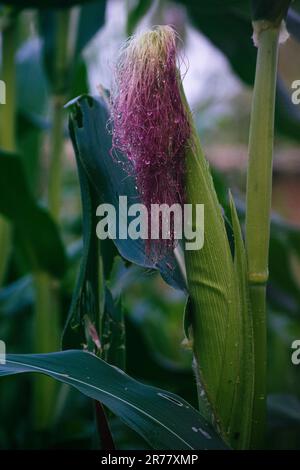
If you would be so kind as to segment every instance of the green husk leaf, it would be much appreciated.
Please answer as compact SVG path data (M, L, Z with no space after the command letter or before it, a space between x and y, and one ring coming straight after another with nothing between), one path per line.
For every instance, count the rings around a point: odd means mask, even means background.
M247 265L245 248L239 221L233 198L230 192L229 197L232 225L234 236L234 267L238 297L240 306L240 315L242 319L242 329L240 333L239 344L239 348L241 352L240 359L240 370L238 378L233 417L230 430L230 440L233 446L241 449L245 449L249 446L251 433L251 428L254 382L254 361L253 338L253 329L249 297L247 277Z
M210 403L213 413L213 418L219 426L225 437L231 420L232 409L236 386L235 381L238 374L240 361L239 350L235 345L238 341L241 328L241 319L239 315L239 303L236 292L234 267L224 222L207 163L204 157L196 131L193 130L192 142L186 156L186 199L189 204L204 204L205 216L205 239L203 249L196 251L185 251L185 256L189 296L189 314L192 325L193 349L197 365L196 370L196 376ZM195 219L192 226L195 231Z

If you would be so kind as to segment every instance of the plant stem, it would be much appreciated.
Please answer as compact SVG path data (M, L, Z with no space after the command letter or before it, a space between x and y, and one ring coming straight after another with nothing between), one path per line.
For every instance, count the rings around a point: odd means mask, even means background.
M36 301L35 306L36 310L35 321L35 351L38 353L45 353L59 350L60 342L59 308L53 283L48 274L43 272L37 272L34 277L36 293ZM48 377L44 376L38 376L35 381L35 424L37 428L43 429L47 428L52 419L51 417L54 409L54 405L56 396L57 386L56 382Z
M65 94L67 73L69 65L68 54L69 21L70 15L70 10L61 10L56 13L57 22L54 64L53 113L52 131L50 138L50 168L48 192L48 199L49 209L54 220L58 221L60 212L62 179L62 160L64 140L64 117L63 106L66 100ZM57 288L50 276L43 272L39 272L35 274L36 298L36 327L35 350L39 353L45 353L60 350L60 307ZM50 426L53 421L51 416L53 412L57 393L57 387L53 380L46 377L37 377L35 384L36 397L35 422L37 428L44 429Z
M260 32L259 39L256 72L250 126L249 149L249 158L247 180L246 244L248 268L248 278L251 304L253 315L254 341L255 371L255 377L253 411L253 424L251 440L251 447L255 448L263 446L265 430L266 408L266 318L266 285L268 278L268 261L270 226L270 218L272 187L272 171L275 98L278 51L279 27L271 27Z
M0 146L3 150L14 151L16 147L15 140L15 119L16 97L16 90L15 53L17 40L17 18L8 18L9 24L4 29L2 33L2 69L1 78L4 82L6 86L6 104L0 106ZM10 225L6 219L0 216L0 286L3 284L6 272L11 246L11 230Z
M53 102L53 117L51 137L51 147L49 177L48 195L49 209L51 214L55 220L59 219L61 200L62 174L62 169L63 137L63 130L64 118L63 105L66 101L63 96L54 96L52 100Z
M60 211L62 178L62 159L64 138L63 134L64 118L64 113L63 106L66 101L66 83L69 72L69 30L71 13L68 9L57 12L57 26L55 50L54 65L54 73L53 108L53 121L50 145L51 145L49 183L48 191L49 207L51 213L55 220L58 220Z

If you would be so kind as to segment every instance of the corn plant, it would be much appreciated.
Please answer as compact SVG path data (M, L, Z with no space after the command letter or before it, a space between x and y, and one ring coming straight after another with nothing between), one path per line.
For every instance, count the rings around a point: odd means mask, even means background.
M101 446L106 449L115 447L109 426L111 412L144 438L151 447L158 449L255 449L265 447L266 424L267 372L266 295L270 233L275 102L279 42L286 35L285 22L290 0L274 2L252 0L253 36L257 54L249 137L245 224L241 223L241 212L230 192L226 200L229 218L225 215L216 192L210 169L202 148L194 118L183 89L177 34L171 26L160 26L132 36L124 45L115 63L112 90L100 88L98 97L84 93L74 99L68 92L75 74L76 47L70 50L67 40L75 23L70 9L59 11L52 16L55 48L46 42L45 58L51 85L52 118L48 196L48 211L37 205L28 187L18 158L15 154L13 117L2 123L1 135L7 135L2 144L0 164L18 178L25 202L26 215L44 230L44 236L33 241L22 225L24 219L16 214L13 198L5 176L0 179L9 196L0 207L2 214L23 231L23 249L32 264L32 285L36 292L35 354L8 354L5 363L0 365L0 376L29 372L38 372L77 389L93 401ZM183 318L186 345L192 351L193 371L197 389L198 409L178 395L162 388L146 385L126 374L126 315L110 280L116 251L127 263L158 271L167 284L185 293L186 303ZM69 132L76 160L81 194L83 227L83 243L79 270L62 336L62 351L58 351L61 293L55 280L65 274L67 257L58 229L62 191L62 167L65 105L69 115ZM149 210L152 204L182 205L189 204L195 209L188 223L193 233L199 233L196 205L204 205L205 223L203 247L197 250L187 250L188 238L178 244L173 225L170 238L127 238L120 235L124 209L119 204L120 197L132 204L142 203ZM51 425L51 410L64 392L41 376L36 383L36 400L35 421L44 430ZM110 204L116 210L118 236L103 240L97 238L97 208L100 203ZM0 219L0 238L4 247L0 260L0 279L4 276L11 242L10 226ZM4 73L14 76L10 36L17 24L9 9L9 25L3 36L3 45L9 40L9 49L3 60ZM43 239L52 239L48 256L44 256ZM130 19L129 29L134 26L134 14ZM41 13L41 25L46 20Z

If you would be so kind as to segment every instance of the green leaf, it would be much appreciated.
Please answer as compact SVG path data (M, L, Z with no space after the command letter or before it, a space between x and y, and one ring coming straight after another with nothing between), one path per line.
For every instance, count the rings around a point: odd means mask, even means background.
M115 367L111 366L92 354L87 352L73 350L69 351L48 354L26 355L7 355L5 364L0 364L0 377L25 372L40 372L72 386L91 398L100 401L119 417L130 427L140 434L153 448L162 450L225 449L226 447L210 425L206 423L200 414L181 398L169 392L142 384L134 380Z
M83 49L104 24L106 5L106 0L96 0L87 2L80 7L79 14L78 25L71 24L71 28L77 28L77 32L72 51L71 60L69 64L65 64L66 68L65 73L64 80L66 91L69 91L70 86L68 82L72 83L74 76L76 64ZM48 8L40 11L39 16L40 34L43 41L43 51L45 67L50 81L55 89L57 80L57 40L58 21L57 14L57 10L54 5L48 5Z
M0 290L0 310L1 316L11 316L16 315L20 313L26 309L30 309L34 302L34 291L32 279L31 275L27 275L6 286Z
M274 0L251 0L252 8L252 15L254 20L265 20L277 23L280 23L285 16L290 5L292 0L276 0L274 3Z
M47 210L37 205L29 189L22 163L19 157L11 153L0 151L0 212L14 224L15 234L21 247L23 256L25 257L32 270L43 270L56 277L62 277L66 268L66 258L64 248L57 227L47 211Z
M247 15L236 9L237 5L246 3L250 6L248 1L238 1L234 0L230 1L198 2L191 0L176 0L180 3L185 4L188 13L193 25L211 40L213 44L223 52L227 56L234 71L245 83L253 85L256 60L256 49L253 44L252 37L253 32L250 14L250 8Z
M123 370L125 370L125 335L124 312L120 299L117 301L114 300L111 293L107 287L105 293L105 304L102 321L102 338L101 336L103 352L102 358L107 362L118 367Z
M140 324L132 319L130 315L125 315L126 325L126 369L129 374L136 378L160 387L168 387L172 383L172 390L177 393L195 406L197 406L196 386L193 373L190 367L185 368L176 366L168 361L163 357L158 355L147 338L147 326L144 321Z
M224 221L207 162L204 156L195 127L193 127L192 144L186 153L186 201L190 204L203 204L205 209L204 244L200 250L185 250L185 257L188 288L190 296L187 321L191 320L193 348L195 358L197 382L204 391L212 409L214 418L219 422L223 436L229 437L233 403L236 392L236 386L240 364L239 358L240 350L236 345L239 341L241 326L241 319L239 309L239 302L236 296L236 285L233 261ZM194 215L190 225L196 230L197 221Z
M75 346L85 341L83 327L84 318L86 314L100 332L99 321L104 321L106 339L101 337L101 342L105 340L107 348L112 334L107 330L108 324L106 320L119 331L120 325L112 324L108 310L110 303L102 302L106 305L100 312L98 298L99 284L104 293L104 275L108 274L115 254L111 240L102 240L100 244L96 234L96 209L100 202L110 203L114 205L118 215L119 207L119 195L126 195L137 203L138 197L134 181L125 171L110 155L111 144L111 137L107 130L108 112L103 99L96 100L88 96L83 96L71 102L75 109L70 119L70 135L74 147L79 177L81 192L83 220L83 251L79 274L73 294L72 301L63 335L63 344L64 350ZM147 267L156 267L153 262L147 261L143 240L118 240L114 240L116 246L125 258ZM175 260L165 259L157 266L166 280L176 286L184 287L180 272L173 267ZM106 351L112 361L125 362L119 357L111 358L113 347L110 351ZM121 355L122 349L118 349L117 356ZM102 279L98 283L98 278L101 273ZM100 250L103 255L100 262ZM98 271L98 262L101 267ZM104 315L103 320L98 319ZM110 313L115 310L110 309Z
M240 362L239 379L237 382L236 393L233 406L233 419L231 425L231 440L234 446L243 449L247 449L250 441L252 422L252 410L254 387L254 358L253 329L247 278L247 265L245 248L239 221L234 202L230 192L229 199L232 225L234 237L234 266L237 290L236 294L239 302L239 315L242 319L238 340L240 344L235 344L241 351L239 358Z
M82 6L81 9L80 18L78 28L78 32L75 51L75 58L79 55L85 47L94 36L103 26L105 21L105 17L106 7L107 0L93 0Z
M48 103L49 99L49 94L48 85L42 63L42 56L43 48L41 40L35 37L27 40L22 43L16 54L16 69L17 101L18 111L31 118L32 122L36 123L40 120L46 117L49 107ZM35 82L32 81L32 77L35 77Z
M72 300L63 334L63 348L66 349L81 343L86 339L82 328L85 315L88 315L89 321L99 326L100 311L100 307L98 299L99 291L99 267L100 259L99 242L96 236L96 220L95 215L97 204L97 198L94 190L86 175L81 162L76 153L76 158L80 184L82 205L83 221L83 248L79 271L75 287L72 296ZM71 127L71 138L73 138L73 131ZM103 283L103 279L101 279L101 288Z
M139 22L146 14L153 4L154 3L150 0L138 0L135 6L129 11L127 21L127 35L130 36L133 34L135 29Z
M236 74L248 85L253 86L256 63L256 55L257 49L254 47L252 39L253 31L251 20L250 2L247 0L227 0L229 1L216 0L209 2L197 2L193 0L176 0L177 2L185 5L191 21L195 27L208 37L211 42L227 57L235 74ZM280 79L277 86L276 119L276 126L279 131L288 136L299 141L300 131L300 113L291 102L289 91ZM277 2L270 0L275 5L289 0L281 0ZM295 22L292 22L294 32L296 28Z
M132 201L138 204L139 198L134 179L128 175L123 165L116 160L125 163L125 156L118 154L118 158L113 159L110 153L112 146L111 136L107 129L109 115L106 102L103 98L95 98L87 95L76 98L69 103L69 107L73 108L70 120L71 137L77 161L81 162L78 166L79 172L84 171L98 198L98 203L109 203L115 206L118 223L119 217L119 196L127 196L129 205ZM147 268L158 269L166 282L175 287L185 290L186 286L185 281L178 266L175 256L165 258L157 263L147 257L145 251L145 243L142 239L133 240L129 238L124 240L118 238L113 240L119 252L125 259ZM92 215L95 222L95 211Z

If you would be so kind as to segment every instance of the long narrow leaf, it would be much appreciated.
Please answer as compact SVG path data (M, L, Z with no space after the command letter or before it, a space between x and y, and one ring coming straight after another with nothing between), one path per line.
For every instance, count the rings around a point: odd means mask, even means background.
M131 378L120 370L106 363L92 354L84 351L71 350L63 352L31 355L7 355L5 364L0 364L0 376L4 376L27 372L37 372L45 374L74 387L86 395L101 402L117 415L129 426L145 438L151 446L157 449L184 449L188 450L197 449L225 449L226 447L211 427L196 410L185 401L177 396L163 390L142 384Z

